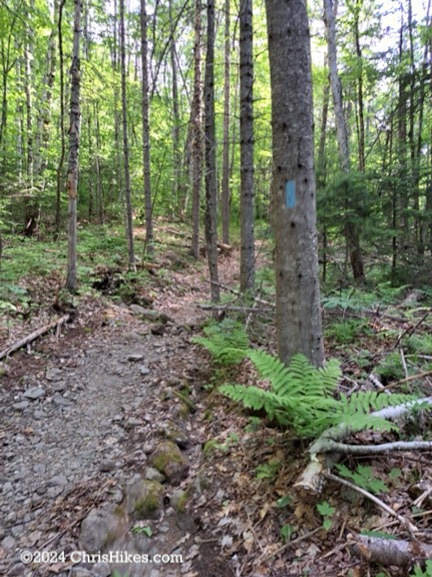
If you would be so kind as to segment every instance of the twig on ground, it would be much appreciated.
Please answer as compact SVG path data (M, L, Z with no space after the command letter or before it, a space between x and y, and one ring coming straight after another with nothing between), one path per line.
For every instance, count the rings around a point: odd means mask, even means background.
M278 555L288 548L306 539L313 535L322 529L322 527L318 527L301 536L293 540L288 542L272 553L263 559L260 558L258 561L259 562L265 563L271 560Z
M54 328L58 329L58 327L70 320L70 315L68 314L38 329L27 336L21 339L11 346L0 353L0 360L6 357L15 352L26 345L32 342L41 336L49 331Z
M431 311L427 311L423 316L414 326L415 327L408 327L398 338L395 345L394 344L394 349L396 349L404 336L412 336L416 330L426 319L429 315Z
M405 378L406 378L409 376L406 362L403 350L403 348L400 349L401 362L404 370Z
M321 449L321 453L328 452L335 452L344 454L355 455L382 454L383 453L397 451L432 451L432 441L399 441L384 443L376 445L351 445L342 443L328 439L326 446Z
M331 473L327 472L322 475L329 480L334 481L347 487L361 494L366 497L377 505L389 514L397 518L408 530L410 534L414 533L418 531L417 527L410 522L407 518L401 516L385 503L374 495L362 488L357 486L349 481L341 478Z

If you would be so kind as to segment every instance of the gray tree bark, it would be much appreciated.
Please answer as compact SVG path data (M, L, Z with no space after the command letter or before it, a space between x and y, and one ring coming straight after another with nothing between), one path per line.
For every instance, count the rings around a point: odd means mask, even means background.
M255 258L254 247L254 146L253 97L253 39L252 0L241 0L240 7L240 121L241 165L241 243L240 266L240 289L242 292L254 289L254 262Z
M120 41L121 63L121 81L122 103L123 148L124 171L125 187L126 213L126 228L128 245L129 269L136 270L134 248L133 225L132 210L129 159L129 144L128 133L127 112L126 61L125 8L125 4L124 0L120 0Z
M69 133L69 155L67 181L68 203L68 265L66 287L70 292L75 292L77 287L77 203L78 181L79 152L80 138L80 50L81 28L81 0L75 0L73 50L71 70L70 124Z
M279 358L286 364L295 353L302 352L316 367L323 364L323 344L320 302L318 267L316 219L316 197L315 184L311 63L309 26L305 0L292 0L288 3L277 0L266 0L271 80L273 144L273 177L272 190L273 218L276 242L275 269L276 275L276 322Z
M202 25L201 20L202 4L201 0L196 0L195 5L195 20L194 27L195 31L194 48L194 82L192 108L192 153L191 157L192 189L192 236L191 251L193 256L197 259L199 258L199 236L200 214L200 196L202 176L202 91L201 68L202 36Z
M229 156L230 124L230 42L230 0L225 0L224 60L224 105L223 130L222 176L221 202L222 224L222 242L229 245L229 230L230 208L230 160Z
M141 24L141 57L142 79L142 140L143 162L144 195L145 203L146 241L145 242L146 250L149 255L153 255L154 247L152 206L150 168L150 139L149 116L149 109L150 105L149 100L148 63L147 17L145 0L141 0L141 10L140 14Z
M205 229L207 253L211 285L211 302L219 302L220 292L218 281L217 229L217 195L215 117L214 84L214 54L215 32L215 0L207 0L207 50L205 72L204 97L205 105L205 164L206 172L205 177L206 199Z
M342 86L338 72L337 61L336 36L335 16L333 6L333 0L324 0L324 18L326 29L328 52L328 56L330 75L330 83L332 92L333 100L340 161L342 170L348 178L350 171L350 158L348 132L342 102ZM350 258L354 279L360 284L364 283L365 279L363 262L359 237L358 227L351 216L345 216L344 231ZM345 205L346 212L349 213L350 206L349 205L350 200L347 180L346 184Z

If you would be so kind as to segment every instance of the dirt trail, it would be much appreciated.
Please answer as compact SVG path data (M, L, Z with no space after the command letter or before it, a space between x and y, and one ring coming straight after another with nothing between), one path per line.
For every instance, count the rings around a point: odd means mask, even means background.
M169 283L156 296L153 307L169 317L169 323L160 326L140 320L137 311L125 306L108 306L99 320L99 329L87 338L78 326L57 342L54 336L46 336L35 345L36 354L29 355L22 351L9 359L9 377L3 380L0 395L0 480L0 575L35 576L57 573L61 577L114 576L114 565L71 563L70 552L82 549L78 542L80 523L94 507L102 503L120 506L127 494L127 486L136 478L144 476L150 454L166 432L168 423L175 422L179 405L177 387L186 381L191 388L200 380L201 364L198 351L190 343L191 327L196 327L206 316L196 303L208 300L209 286L205 281L206 271L203 264L201 272L170 271ZM199 529L191 515L178 513L171 504L178 490L167 483L165 487L164 504L158 520L147 522L154 534L151 540L143 536L144 531L117 538L117 545L147 554L180 552L184 563L163 566L130 564L117 566L121 575L151 576L207 575L211 566L213 575L231 575L232 571L212 554L213 559L205 561L210 549L200 544ZM190 421L195 415L190 415L182 427L183 448L190 467L188 483L196 483L194 476L200 464L202 439L192 437ZM22 564L21 555L25 550L50 552L49 563ZM222 260L221 283L232 281L235 258ZM57 556L66 551L66 560Z

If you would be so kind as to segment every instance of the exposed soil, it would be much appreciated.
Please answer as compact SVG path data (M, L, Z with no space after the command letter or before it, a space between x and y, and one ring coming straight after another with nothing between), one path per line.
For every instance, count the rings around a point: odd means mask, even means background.
M325 530L314 501L293 496L280 507L277 502L291 493L292 485L307 461L305 447L275 429L252 426L247 416L207 386L214 381L214 371L205 352L191 341L209 314L198 305L210 299L205 262L196 265L169 253L159 259L164 268L152 271L153 283L127 304L115 304L109 298L81 297L77 314L59 337L49 333L10 357L3 365L4 373L0 381L0 464L1 470L0 519L0 575L34 577L57 574L63 577L149 576L194 577L283 577L307 575L356 576L377 574L351 554L349 533L394 524L393 518L378 511L367 502L331 483L319 499L337 506L331 530ZM152 452L161 440L171 438L188 459L189 473L179 484L163 480L164 498L155 518L126 525L119 519L118 535L109 550L182 555L182 563L158 564L72 562L70 552L83 550L81 525L93 509L103 506L122 508L132 482L149 474ZM400 466L406 486L429 469L427 454L390 457L375 463L385 476ZM1 349L48 320L51 305L4 337ZM220 283L233 287L237 276L238 253L221 258ZM396 477L391 488L399 491L394 503L395 509L408 510L411 500ZM22 564L21 553L28 550L49 552L48 562ZM255 377L247 361L234 374L223 376L251 384ZM258 479L256 467L276 460L280 465L271 477ZM52 303L57 278L51 278L52 289L45 302ZM144 320L141 305L156 313ZM108 273L100 289L113 287ZM426 515L423 528L429 530Z

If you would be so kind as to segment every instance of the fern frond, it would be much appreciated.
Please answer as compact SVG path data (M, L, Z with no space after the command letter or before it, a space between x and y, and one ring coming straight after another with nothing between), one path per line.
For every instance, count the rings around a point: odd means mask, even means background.
M249 348L249 339L243 327L237 323L225 326L221 323L220 325L213 325L205 328L204 332L206 336L199 336L192 339L192 342L199 344L208 350L216 363L224 365L237 364L244 359Z

